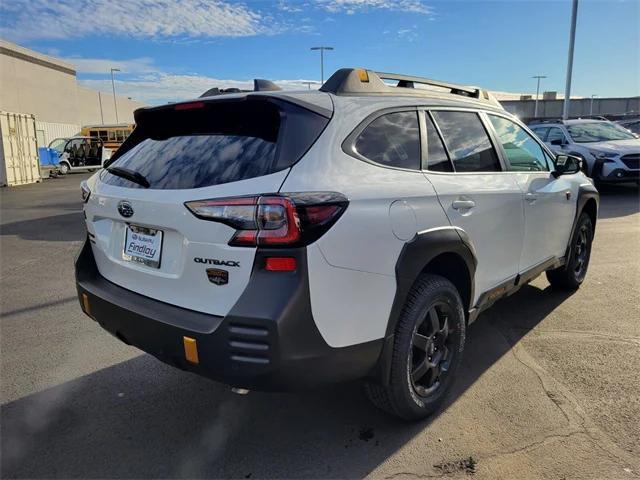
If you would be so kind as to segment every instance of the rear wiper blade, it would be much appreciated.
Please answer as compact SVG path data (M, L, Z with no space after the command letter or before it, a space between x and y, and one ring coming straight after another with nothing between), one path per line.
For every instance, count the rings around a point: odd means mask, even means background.
M135 171L120 167L107 167L106 170L113 175L118 176L133 182L142 186L145 188L149 188L150 184L146 177L140 173Z

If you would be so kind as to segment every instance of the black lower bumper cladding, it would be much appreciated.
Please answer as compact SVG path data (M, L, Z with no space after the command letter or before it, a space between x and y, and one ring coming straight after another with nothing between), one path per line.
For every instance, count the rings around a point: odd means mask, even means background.
M113 284L100 275L93 254L91 244L87 239L76 261L76 282L79 299L84 311L106 330L124 342L137 347L169 364L233 386L256 390L281 391L310 388L364 377L374 372L382 346L382 340L341 348L331 348L323 339L314 322L311 310L305 249L278 250L276 255L296 257L297 270L293 272L272 272L261 269L269 250L258 250L250 282L238 301L227 316L223 317L192 311L149 298ZM183 337L195 338L198 349L198 364L190 362L185 358Z

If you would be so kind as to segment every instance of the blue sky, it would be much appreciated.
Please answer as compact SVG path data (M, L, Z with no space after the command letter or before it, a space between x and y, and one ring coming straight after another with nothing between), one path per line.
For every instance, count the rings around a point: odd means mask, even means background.
M227 0L17 0L0 2L0 37L75 63L80 81L94 88L110 91L109 67L119 67L117 91L152 104L194 96L213 86L245 86L254 76L281 81L285 87L300 87L300 80L320 80L318 53L309 51L309 46L330 45L336 49L325 57L326 76L341 66L359 66L483 86L492 90L515 92L535 92L534 74L545 74L541 89L563 91L564 86L571 4L570 0L544 1L319 0L266 0L238 2ZM640 0L580 0L574 68L573 95L625 96L640 95Z

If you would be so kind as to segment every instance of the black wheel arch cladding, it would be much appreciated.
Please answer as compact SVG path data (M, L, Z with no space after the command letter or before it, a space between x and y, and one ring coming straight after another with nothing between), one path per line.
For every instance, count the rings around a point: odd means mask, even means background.
M391 355L393 348L393 340L395 329L410 290L421 274L426 272L438 274L450 280L457 288L463 301L463 308L467 316L474 296L474 279L477 263L475 252L468 236L463 230L455 227L445 227L420 232L404 245L396 263L396 277L397 287L388 322L383 349L380 358L378 372L378 379L385 385L389 383ZM438 268L434 271L429 267L440 267L440 258L453 267L447 273Z

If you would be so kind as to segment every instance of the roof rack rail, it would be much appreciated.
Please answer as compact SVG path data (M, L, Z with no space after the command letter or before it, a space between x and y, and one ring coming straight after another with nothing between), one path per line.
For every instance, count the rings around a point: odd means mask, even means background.
M564 120L560 117L556 118L545 118L539 119L533 118L528 120L527 124L535 124L558 123L563 124Z
M247 90L236 88L232 88L222 89L218 87L211 88L203 93L199 98L221 95L223 94L238 93L258 92L265 91L276 91L283 90L273 82L265 79L254 79L254 86L253 90Z
M495 106L502 108L499 102L486 90L470 86L466 86L420 77L374 71L356 68L343 68L335 72L321 87L320 91L341 95L369 95L374 94L399 95L419 95L423 96L433 94L435 90L421 89L415 87L416 84L437 87L448 91L440 93L464 96L476 100L490 103ZM387 85L383 80L393 80L398 82L396 86Z

